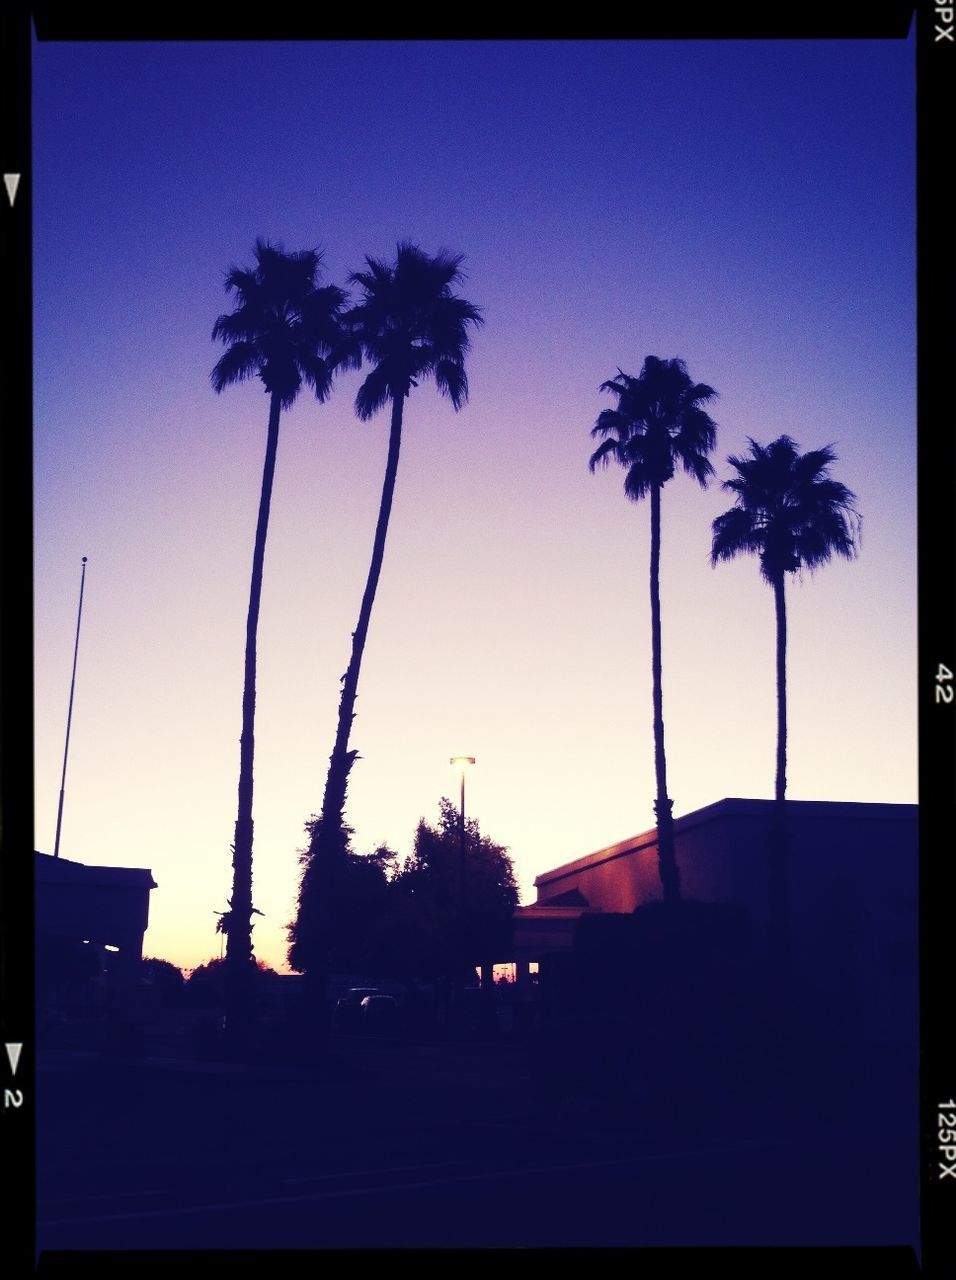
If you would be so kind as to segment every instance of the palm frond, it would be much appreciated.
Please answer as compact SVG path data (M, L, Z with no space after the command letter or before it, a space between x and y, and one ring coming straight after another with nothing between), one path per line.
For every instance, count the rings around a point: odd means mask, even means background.
M325 402L331 391L334 369L329 360L325 358L303 350L298 353L298 364L301 371L303 380L313 389L320 403Z
M470 348L470 330L484 323L479 307L453 293L452 286L463 280L462 257L443 249L432 257L408 240L397 244L394 265L366 256L366 269L351 273L349 281L360 289L359 300L343 314L343 326L356 350L374 367L357 394L356 409L362 419L370 417L388 400L406 395L410 387L432 377L440 393L448 397L457 411L469 396L464 364Z
M749 513L743 509L735 506L716 518L712 524L712 537L711 560L712 564L731 559L742 553L759 553L762 542L759 528Z
M855 506L855 496L845 485L829 476L829 467L837 459L832 445L801 454L796 441L784 434L765 446L749 438L747 455L727 458L737 475L725 481L722 487L734 493L737 505L714 522L712 562L746 550L759 555L762 576L771 583L779 581L783 574L814 569L838 555L850 558L857 554L862 520Z
M387 371L379 365L372 368L361 385L356 396L355 406L358 417L362 420L368 420L381 409L391 396L391 389L388 378Z
M316 247L288 253L279 245L259 237L254 246L255 266L251 270L234 266L226 273L225 288L237 297L235 310L219 316L213 325L213 338L228 345L213 374L213 385L219 390L231 383L256 374L270 393L276 394L285 409L293 403L304 380L313 387L320 401L328 396L332 374L337 367L356 367L360 356L341 322L348 295L335 285L318 286L317 279L323 253Z
M234 342L223 354L213 369L210 376L214 390L219 393L226 387L257 374L260 366L260 353L253 344L246 342Z
M716 444L716 425L701 406L718 395L711 386L691 382L684 361L678 358L664 359L650 355L645 358L639 377L629 375L619 368L617 376L602 383L600 389L617 397L617 409L602 411L592 432L592 436L616 435L618 448L614 451L618 461L626 468L625 493L635 501L643 497L654 487L662 485L672 478L678 465L705 487L714 471L706 456ZM606 461L611 451L605 450L599 460ZM588 465L593 472L596 454Z
M660 484L658 468L650 466L644 458L636 457L628 468L624 482L624 490L627 497L633 501L643 500L650 492L655 483Z
M605 439L590 457L589 462L589 469L592 473L598 465L606 466L611 455L616 455L619 453L621 446L619 441L614 439Z
M436 385L440 393L450 398L455 409L459 410L468 397L468 382L463 363L450 359L442 359L436 362L434 374Z

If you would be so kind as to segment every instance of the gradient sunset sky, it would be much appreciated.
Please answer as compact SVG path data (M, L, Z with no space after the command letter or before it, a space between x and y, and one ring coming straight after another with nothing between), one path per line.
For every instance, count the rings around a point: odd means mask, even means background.
M459 414L427 384L411 392L386 556L359 688L348 812L358 852L384 841L405 856L420 816L435 821L441 795L458 796L449 756L471 754L467 812L512 852L525 903L540 872L654 826L647 506L626 501L621 469L587 473L596 415L615 401L598 387L620 369L637 375L646 354L684 358L693 377L718 389L716 480L706 492L681 474L663 492L662 588L665 722L670 791L677 816L728 796L773 796L775 716L773 597L752 559L710 568L710 521L729 506L727 455L787 432L805 449L832 443L863 517L862 555L789 585L790 798L914 803L917 799L914 46L910 41L626 42L35 43L34 150L36 848L53 852L82 555L89 556L60 855L84 863L151 868L156 881L145 951L189 967L220 953L214 924L231 891L245 624L268 406L258 381L213 393L213 320L232 305L222 286L229 265L250 265L255 237L325 252L323 282L341 283L371 255L391 259L399 239L465 254L463 293L485 313L468 366L472 398ZM352 409L362 374L346 373L325 406L306 390L282 421L259 632L254 873L257 957L283 968L306 819L320 807L340 688L367 569L385 462L388 412L361 424Z

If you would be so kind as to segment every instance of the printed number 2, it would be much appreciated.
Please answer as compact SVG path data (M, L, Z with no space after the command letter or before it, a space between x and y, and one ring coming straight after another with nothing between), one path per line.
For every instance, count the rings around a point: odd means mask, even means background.
M14 1090L9 1089L5 1089L4 1094L4 1105L5 1109L10 1107L19 1108L23 1102L23 1096L22 1091L18 1089Z

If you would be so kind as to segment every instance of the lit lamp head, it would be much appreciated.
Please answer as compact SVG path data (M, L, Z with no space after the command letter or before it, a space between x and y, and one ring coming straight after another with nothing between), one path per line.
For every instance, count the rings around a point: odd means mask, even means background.
M475 757L461 755L450 758L450 764L455 766L463 775L468 765L474 765L476 761Z

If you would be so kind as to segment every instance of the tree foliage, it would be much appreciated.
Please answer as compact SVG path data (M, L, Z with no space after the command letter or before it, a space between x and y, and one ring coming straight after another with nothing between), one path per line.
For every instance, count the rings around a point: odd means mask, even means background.
M787 573L812 570L828 562L834 553L848 559L857 553L861 521L852 492L828 473L836 457L832 445L800 454L798 445L785 434L765 446L749 438L747 455L727 458L736 474L721 486L735 495L735 505L713 522L712 560L713 564L747 553L758 556L762 578L772 586Z
M349 746L355 710L361 666L382 565L400 454L405 400L423 379L431 379L457 411L469 397L465 361L470 348L470 328L482 324L481 310L453 291L462 280L461 256L441 251L432 257L410 242L399 243L394 266L367 256L365 271L353 273L349 282L362 290L359 300L343 317L353 359L363 356L372 366L356 396L356 414L365 421L390 402L391 417L385 473L368 574L341 691L335 739L329 760L320 818L312 823L309 853L303 860L298 913L294 928L294 964L306 971L315 1002L333 963L340 907L332 895L337 881L348 874L350 851L345 813L349 776L359 751Z
M154 988L158 994L161 1003L168 1006L181 1003L184 997L186 981L181 970L170 962L156 957L144 957L139 965L142 979Z
M477 820L466 821L464 847L464 896L460 893L462 845L457 810L450 800L442 798L436 826L421 819L415 833L412 851L399 866L396 854L384 845L370 854L358 855L349 848L345 858L331 864L323 893L338 906L329 926L329 954L332 971L369 972L396 978L458 976L485 959L509 959L511 918L519 899L512 861L505 847L481 834ZM297 933L307 900L301 900L298 920L290 926L290 964L296 969L302 965ZM305 826L311 838L316 817Z
M481 833L477 820L467 819L462 843L458 811L449 799L441 798L437 826L420 819L415 835L413 850L393 880L393 961L408 970L415 960L433 973L462 974L483 961L510 958L511 919L519 897L509 850Z

